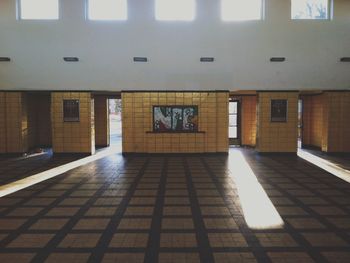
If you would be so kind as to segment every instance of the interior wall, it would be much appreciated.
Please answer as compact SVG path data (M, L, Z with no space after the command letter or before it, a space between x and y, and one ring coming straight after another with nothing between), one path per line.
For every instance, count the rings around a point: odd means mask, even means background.
M242 96L241 99L241 131L242 138L241 143L242 145L253 146L253 148L256 144L257 121L257 97L255 96Z
M302 96L301 98L303 102L302 119L302 142L303 146L313 146L322 148L323 132L324 96L322 95L308 95L306 96Z
M94 103L90 92L53 92L51 95L51 109L52 129L53 151L55 153L81 153L92 154L95 152L94 135ZM79 100L80 119L79 122L64 122L63 117L63 101L66 99L75 99Z
M181 152L185 153L196 152L200 153L209 152L228 152L228 108L229 92L122 92L122 118L123 122L122 129L122 144L124 153L177 153ZM154 105L198 105L199 117L199 133L153 133L153 120L152 113Z
M324 128L324 138L322 148L323 151L328 152L350 152L350 123L349 119L350 113L350 92L325 92L325 107L324 111L326 111L325 115Z
M6 136L7 138L6 131L6 97L5 92L0 92L0 153L6 153Z
M298 120L298 104L299 92L258 92L258 122L257 145L257 150L260 152L284 152L297 153L297 138L298 130L297 126ZM288 100L287 109L287 122L271 122L271 99L284 99Z
M154 0L128 0L129 17L127 21L106 22L85 20L85 0L60 0L60 21L22 21L16 19L16 0L0 0L0 34L1 38L0 55L11 57L12 62L0 64L0 89L15 90L112 90L210 90L214 89L225 90L247 89L251 90L282 89L349 89L350 77L348 63L340 63L339 58L349 55L350 31L350 0L334 0L334 14L332 20L320 21L291 21L290 0L265 0L266 11L264 21L223 22L220 17L220 0L197 0L196 20L189 22L168 22L156 21L154 17ZM77 63L67 63L62 60L63 56L77 56L81 60ZM274 56L286 56L286 63L272 63L268 60ZM149 58L148 63L134 63L132 58L136 56L144 56ZM215 57L214 63L200 63L199 58L206 56Z
M94 96L95 118L95 142L96 146L105 147L109 145L110 143L109 121L108 102L108 98L105 96Z
M27 135L26 102L25 97L22 92L0 92L0 103L1 101L0 110L0 140L1 144L0 149L0 153L21 153L26 152L28 147L27 140Z
M50 93L30 93L26 95L27 103L28 125L28 148L38 147L40 146L47 147L52 145L51 126L51 114L50 116L51 108L51 98Z

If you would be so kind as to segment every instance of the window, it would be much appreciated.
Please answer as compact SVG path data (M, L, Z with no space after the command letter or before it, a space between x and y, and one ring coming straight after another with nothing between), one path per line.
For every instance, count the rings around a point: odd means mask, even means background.
M221 0L221 12L222 20L227 21L234 21L255 20L260 20L262 19L263 9L263 0Z
M88 19L93 20L126 20L127 18L127 0L88 0Z
M292 0L291 4L292 18L293 19L328 19L329 17L329 0Z
M79 122L79 100L63 100L63 121L66 122Z
M19 3L19 19L34 20L57 20L59 17L59 0L20 0Z
M155 11L156 19L158 20L181 21L189 21L194 20L195 16L195 9L196 7L195 0L156 0L156 6Z

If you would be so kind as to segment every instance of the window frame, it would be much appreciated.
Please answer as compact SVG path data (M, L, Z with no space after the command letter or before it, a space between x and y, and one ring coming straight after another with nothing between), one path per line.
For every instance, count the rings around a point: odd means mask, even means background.
M95 22L103 22L107 23L120 22L124 22L128 20L129 16L128 0L124 0L126 1L126 15L125 19L93 19L89 17L89 12L90 0L85 0L85 20Z
M329 21L333 19L333 13L334 1L332 0L327 0L327 18L293 18L293 13L292 4L293 0L290 0L290 19L293 21Z
M197 12L197 0L193 0L194 6L193 14L193 18L189 19L161 19L157 17L157 2L163 0L154 0L154 17L156 21L167 22L192 22L196 20ZM177 0L173 0L175 1Z
M223 0L221 0L220 7L220 15L221 21L225 22L226 23L232 23L249 22L256 22L263 21L265 20L266 10L266 0L260 0L261 4L260 17L259 19L224 19L223 16L223 11L222 13L223 7ZM244 0L243 0L241 1L246 1Z
M16 16L17 20L24 21L57 21L61 19L61 1L59 0L57 0L58 6L58 14L57 18L22 18L22 0L17 0L16 3Z

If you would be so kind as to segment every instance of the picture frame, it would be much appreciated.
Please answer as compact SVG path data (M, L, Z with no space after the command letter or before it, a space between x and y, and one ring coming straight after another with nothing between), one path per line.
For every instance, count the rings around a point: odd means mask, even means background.
M287 122L288 108L288 100L284 99L272 99L271 102L271 122Z

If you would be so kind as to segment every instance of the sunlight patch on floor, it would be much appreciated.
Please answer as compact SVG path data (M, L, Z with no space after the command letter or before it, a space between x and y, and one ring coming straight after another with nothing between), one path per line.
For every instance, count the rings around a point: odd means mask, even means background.
M252 229L276 229L283 228L284 223L278 212L257 179L253 171L241 152L237 151L230 151L229 158L229 168L236 184L241 205L247 225Z
M299 149L297 155L301 158L328 172L349 183L350 183L350 171L345 169L334 163L328 160L322 158L306 151Z
M23 189L44 181L50 179L54 177L81 166L97 160L120 152L121 150L119 146L111 146L111 147L100 150L95 154L63 165L34 175L28 177L2 186L0 186L0 198Z

